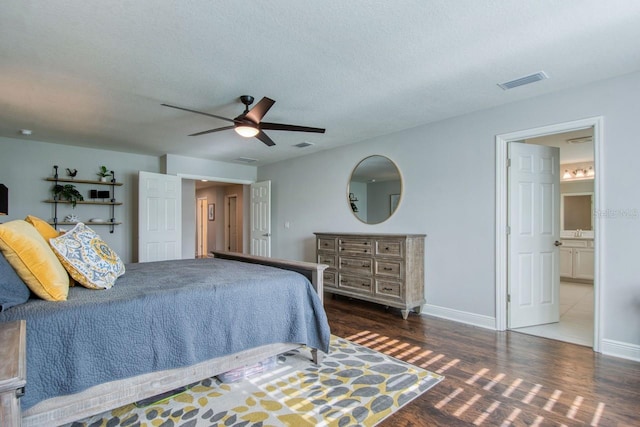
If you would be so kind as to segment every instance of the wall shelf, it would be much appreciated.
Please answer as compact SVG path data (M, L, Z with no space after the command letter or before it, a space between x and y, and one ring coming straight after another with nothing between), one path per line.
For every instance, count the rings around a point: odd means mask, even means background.
M79 204L92 205L121 205L124 203L120 202L98 201L79 201L75 202L79 205ZM67 204L71 204L71 202L64 200L59 200L50 199L43 201L46 203L54 203Z
M88 221L84 224L93 226L98 225L119 225L123 223L121 222L94 222ZM52 222L49 222L49 224L54 225L72 225L76 226L77 222L70 222L60 221L56 223Z
M75 225L80 222L93 226L98 225L106 225L110 227L110 233L114 233L115 226L123 223L117 222L115 218L115 206L119 206L124 203L116 201L115 192L115 188L124 184L116 181L114 171L110 171L112 179L107 181L95 180L89 180L69 178L60 178L58 175L58 166L54 164L54 176L45 178L46 181L51 182L58 186L61 183L88 186L109 186L108 197L100 198L103 200L90 200L76 201L75 204L80 205L109 206L109 210L110 216L108 221L100 222L84 221L72 222L58 220L58 204L64 204L68 205L73 203L67 200L59 200L55 197L51 199L44 200L45 203L49 203L54 205L54 213L53 220L49 223L56 228L60 225Z
M121 186L124 184L120 182L109 181L89 180L62 178L48 177L44 179L47 181L71 183L83 184L106 185Z

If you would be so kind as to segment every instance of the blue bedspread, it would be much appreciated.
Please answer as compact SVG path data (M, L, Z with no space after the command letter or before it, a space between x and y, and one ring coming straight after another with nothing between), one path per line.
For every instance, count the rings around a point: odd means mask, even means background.
M49 302L35 299L0 313L0 322L22 319L27 320L27 384L21 407L26 409L47 398L78 392L97 384L155 371L187 366L212 358L271 343L282 342L300 343L327 352L330 338L330 331L322 304L309 281L300 274L275 268L226 260L207 259L167 261L126 265L126 272L110 290L91 290L78 286L71 288L67 302Z

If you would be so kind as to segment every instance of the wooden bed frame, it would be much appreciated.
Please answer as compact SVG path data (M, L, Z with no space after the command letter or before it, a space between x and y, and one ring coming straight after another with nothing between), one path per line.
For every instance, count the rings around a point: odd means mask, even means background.
M230 355L209 360L188 367L155 372L138 376L97 385L79 393L47 399L21 413L19 398L23 395L26 381L26 321L18 321L0 324L0 425L4 427L58 425L75 421L168 391L240 367L257 363L266 358L297 348L301 344L291 343L277 343L254 348ZM323 272L327 265L262 257L219 251L212 251L214 257L261 264L299 272L308 278L322 300L323 296ZM312 349L313 362L317 364L321 362L322 354L316 349Z

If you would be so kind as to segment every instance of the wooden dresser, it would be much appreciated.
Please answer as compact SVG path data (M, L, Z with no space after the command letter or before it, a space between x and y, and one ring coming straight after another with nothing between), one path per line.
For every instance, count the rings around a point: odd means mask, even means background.
M420 314L421 306L424 302L424 234L388 234L332 233L316 232L316 262L330 266L324 272L324 290L329 293L342 295L373 302L401 309L402 317L406 319L411 309Z

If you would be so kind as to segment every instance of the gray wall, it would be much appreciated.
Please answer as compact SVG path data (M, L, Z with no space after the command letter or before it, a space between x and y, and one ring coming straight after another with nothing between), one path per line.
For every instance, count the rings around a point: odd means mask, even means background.
M427 304L425 312L443 312L481 324L488 319L495 319L495 175L496 135L595 116L604 116L604 136L602 164L596 165L603 187L602 202L607 210L640 209L640 196L636 188L640 178L640 168L635 167L634 159L640 152L637 136L637 119L640 115L640 72L619 78L474 113L376 138L352 145L258 168L258 180L271 180L273 191L273 257L314 261L314 231L404 233L426 233L425 287ZM640 218L636 217L611 217L602 219L602 293L603 339L607 341L609 350L619 344L621 352L640 359L640 267L633 237L640 235ZM403 176L404 196L398 210L388 221L378 225L365 225L353 216L345 200L345 193L351 170L363 158L375 154L387 156L397 164ZM283 225L287 220L292 225L288 230Z
M101 164L115 171L117 181L125 183L120 187L116 187L116 198L124 204L115 208L116 220L124 223L115 227L115 232L111 234L108 226L95 225L91 226L121 258L125 263L137 259L137 201L138 171L160 172L160 161L158 157L132 154L96 149L75 147L29 140L0 137L0 183L4 183L9 189L9 217L0 217L0 221L4 222L15 219L23 219L30 214L50 221L53 217L53 205L42 201L51 198L52 183L43 179L53 176L53 165L59 165L59 177L66 177L65 167L78 169L77 179L97 180L96 172ZM83 222L95 217L108 218L109 207L80 205L73 209L68 205L59 205L58 220L69 214L76 214ZM89 185L77 185L78 190L86 196L85 192L92 188L100 189ZM62 226L68 229L72 226Z

